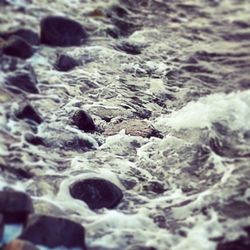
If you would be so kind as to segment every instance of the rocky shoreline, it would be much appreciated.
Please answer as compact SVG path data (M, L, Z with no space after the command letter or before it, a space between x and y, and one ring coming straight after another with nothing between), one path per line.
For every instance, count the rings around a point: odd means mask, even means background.
M250 4L246 1L210 0L182 1L144 0L94 1L0 0L0 170L0 243L3 250L69 249L108 250L225 250L249 250L250 228L249 184L250 130L249 54Z

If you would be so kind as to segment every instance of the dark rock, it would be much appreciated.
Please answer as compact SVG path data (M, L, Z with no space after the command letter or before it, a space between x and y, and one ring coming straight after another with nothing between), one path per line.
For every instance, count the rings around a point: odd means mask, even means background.
M127 42L121 42L121 43L116 45L116 48L119 50L126 52L128 54L134 55L138 55L141 54L141 50L139 46L131 44Z
M4 218L2 214L0 214L0 243L2 240L4 228Z
M25 136L25 140L29 143L33 145L44 145L44 143L43 138L42 138L31 133L27 133Z
M4 190L6 191L0 191L0 213L3 214L5 223L25 223L29 214L33 212L33 207L31 198L25 193L17 191Z
M43 120L42 119L38 113L31 105L28 104L23 106L15 113L17 114L15 114L17 118L22 119L26 119L34 121L39 124L42 123Z
M14 240L6 245L7 246L4 246L3 250L38 250L40 249L31 243L27 241L19 240L16 239Z
M71 57L67 55L60 55L57 60L55 67L57 70L62 71L69 71L73 69L74 68L79 65L78 61Z
M1 33L0 36L1 37L6 40L13 36L17 36L21 38L27 42L28 43L32 45L38 45L39 43L39 37L37 33L36 33L32 30L24 28L19 28L21 29L14 30L9 32Z
M59 16L49 16L44 18L41 22L40 27L41 25L41 42L48 45L53 46L64 46L62 47L71 46L76 46L80 45L85 41L87 37L87 33L81 25L81 24L71 19L65 17Z
M88 206L92 209L109 208L113 208L118 205L118 204L121 200L123 196L122 192L119 187L118 187L111 182L107 180L98 178L94 178L92 179L87 179L78 181L74 183L70 186L70 193L72 197L83 201L87 203Z
M38 88L37 90L36 83L37 83L35 77L31 75L28 73L17 73L16 75L8 77L7 80L7 82L10 87L13 86L17 87L25 91L26 92L31 93L35 93L33 94L39 93Z
M86 249L84 236L85 232L84 228L80 224L63 218L59 218L45 215L34 215L29 218L27 225L19 238L25 240L29 241L35 244L50 247L50 248L62 246L69 248L80 248L84 250Z
M135 24L122 18L116 17L112 17L111 20L114 25L119 31L119 36L128 36L132 34L136 29L136 28Z
M72 121L74 125L75 125L80 129L85 131L86 132L91 132L95 131L96 127L93 121L93 120L89 114L88 114L83 110L78 110L73 114L72 119Z
M28 43L23 39L17 36L12 36L14 37L11 37L3 48L3 53L10 56L17 57L24 59L30 58L33 55L34 51L31 45Z
M122 6L116 5L112 5L107 12L107 17L114 17L114 16L122 18L128 15L128 11L124 8Z

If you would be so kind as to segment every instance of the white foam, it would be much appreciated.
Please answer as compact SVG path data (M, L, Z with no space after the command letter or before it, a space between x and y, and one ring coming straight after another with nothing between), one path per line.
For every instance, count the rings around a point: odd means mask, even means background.
M171 127L177 130L184 128L200 128L211 127L212 123L220 121L229 124L231 128L236 129L250 129L250 91L248 90L243 92L236 92L228 94L221 93L215 94L200 98L197 102L191 102L181 109L172 113L171 115L162 116L158 118L155 125L158 129L163 130L167 127Z

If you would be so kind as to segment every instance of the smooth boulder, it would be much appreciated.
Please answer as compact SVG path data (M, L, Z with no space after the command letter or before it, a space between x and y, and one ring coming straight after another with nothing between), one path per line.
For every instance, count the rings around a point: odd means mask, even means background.
M1 33L0 36L1 37L6 40L13 36L17 36L21 38L27 42L28 43L32 45L38 45L40 40L38 34L32 30L27 28L22 28L14 30L7 32Z
M17 57L23 59L27 59L31 57L34 53L34 51L31 45L23 39L22 38L17 36L12 36L7 42L3 48L3 53L10 56Z
M29 214L34 212L33 211L33 206L31 198L25 193L17 191L7 190L3 191L0 191L0 212L4 217L4 222L7 223L25 223Z
M88 205L90 209L111 208L113 208L118 205L122 198L123 198L123 194L121 190L121 189L111 182L107 180L99 178L93 178L89 179L86 179L78 181L74 183L70 186L70 193L73 198L78 199L84 201Z
M73 114L72 119L73 124L77 126L80 129L85 131L86 132L94 132L96 129L96 127L91 116L85 111L83 110L78 110Z
M74 20L70 19L66 17L58 16L50 16L43 18L40 24L41 31L40 35L41 39L41 43L51 46L60 46L64 47L71 46L78 46L82 44L87 38L87 34L82 25Z
M7 79L7 83L10 87L13 86L14 86L26 92L36 94L40 92L36 86L37 83L35 77L31 75L28 73L18 73L12 76L9 76Z
M42 245L50 248L61 247L86 249L84 234L85 236L85 231L82 225L67 219L44 215L34 215L30 217L28 222L22 233L19 237L19 239L26 240L38 245Z
M56 65L55 63L55 68L59 71L69 71L73 69L77 66L79 65L78 61L71 57L67 55L60 55L57 60Z
M20 108L16 113L17 114L15 114L17 118L22 119L26 119L31 120L39 124L41 124L43 120L42 119L41 117L35 109L29 104L25 105L21 107Z

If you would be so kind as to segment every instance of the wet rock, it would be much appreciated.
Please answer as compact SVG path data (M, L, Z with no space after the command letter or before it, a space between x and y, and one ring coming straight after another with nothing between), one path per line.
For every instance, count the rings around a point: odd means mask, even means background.
M123 194L119 187L118 187L111 182L107 180L99 178L90 178L92 179L87 179L78 181L74 183L70 186L70 193L72 197L83 201L88 205L90 209L111 208L113 208L118 205L121 200L123 196Z
M0 34L0 38L1 37L6 40L13 36L17 36L21 38L27 42L28 43L32 45L38 45L39 43L39 38L38 34L33 31L33 30L25 28L21 28L19 29L3 33Z
M38 245L41 245L52 248L56 247L79 248L84 250L86 249L84 236L85 232L84 228L80 224L63 218L59 218L45 215L34 215L30 217L26 227L25 228L19 238L23 240L26 240Z
M78 61L71 57L67 55L60 55L57 60L56 65L55 63L55 68L60 71L69 71L73 69L74 68L79 65Z
M34 51L31 45L23 39L17 36L12 36L14 37L11 37L3 48L3 53L10 56L17 57L22 59L26 59L31 57L33 55Z
M4 223L3 216L4 215L0 214L0 242L1 242L3 234L4 228Z
M36 146L39 145L44 145L44 141L43 138L42 138L31 133L27 133L26 135L25 133L25 140L29 143Z
M59 16L48 16L43 19L40 24L41 28L41 42L44 44L52 46L60 46L64 47L69 46L77 46L82 44L87 38L87 34L83 27L82 28L81 24L71 19L65 17Z
M17 118L22 119L26 119L31 120L39 124L40 124L44 121L42 119L36 110L29 104L23 106L15 113L17 114L15 114Z
M250 238L248 234L248 237L241 237L238 239L233 241L223 242L219 243L217 246L216 250L249 250L250 248Z
M132 119L130 120L123 121L117 124L110 124L110 126L104 131L104 135L108 135L108 136L117 134L118 133L122 130L124 129L126 134L133 136L139 136L149 138L153 136L158 137L160 137L160 134L150 125L145 121L143 120Z
M117 49L127 53L128 54L134 55L138 55L141 54L141 50L139 46L126 42L122 42L116 45L116 47Z
M111 18L112 22L117 29L118 29L118 34L116 35L121 36L126 36L124 37L131 35L136 29L135 25L133 25L135 24L122 18L117 17L113 17Z
M20 89L24 90L26 92L31 93L35 93L33 94L39 93L39 92L36 86L36 80L34 76L28 73L17 73L16 75L8 77L7 79L7 83L9 86L10 87L14 86L19 88Z
M73 114L72 119L72 121L74 125L75 125L80 129L85 131L86 132L92 132L96 130L96 127L94 123L92 118L91 117L86 111L82 110L78 110Z
M133 245L135 246L130 246L127 248L125 249L128 250L156 250L156 248L152 247L148 247L140 245Z
M6 190L4 191L0 191L0 213L3 214L5 223L25 223L29 214L33 212L33 207L31 198L25 193L17 191Z
M40 249L31 243L27 241L19 240L15 239L17 240L14 240L8 244L2 249L5 250L38 250Z

